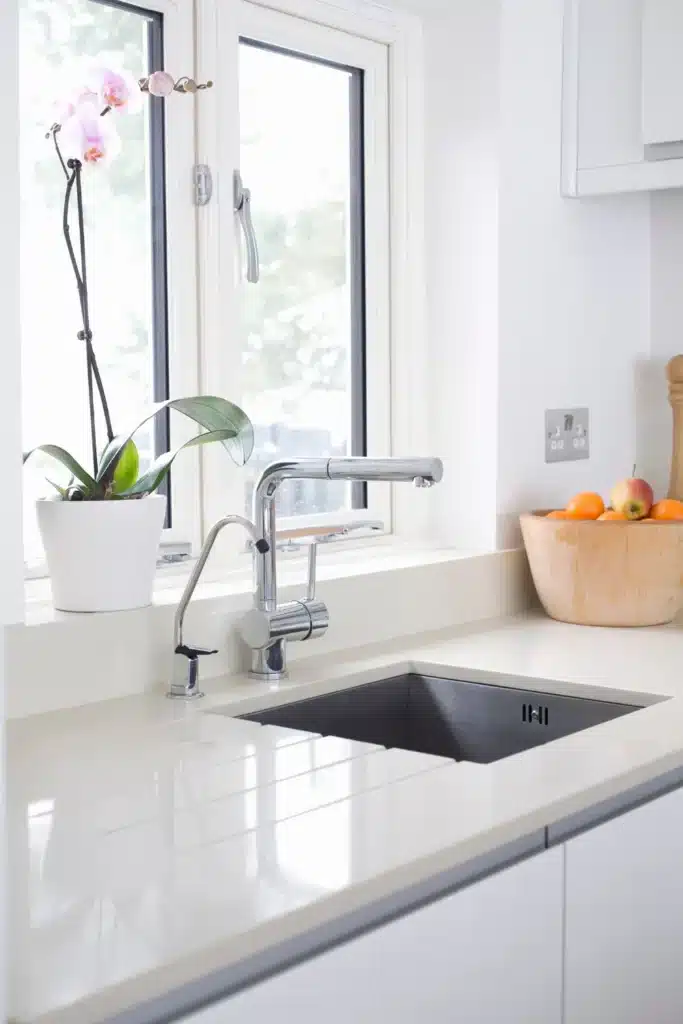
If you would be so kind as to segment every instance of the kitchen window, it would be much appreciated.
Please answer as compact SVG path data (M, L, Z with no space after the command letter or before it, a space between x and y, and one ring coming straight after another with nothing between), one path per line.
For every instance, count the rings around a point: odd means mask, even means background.
M408 145L407 125L395 117L406 108L403 94L390 106L390 82L405 84L404 40L393 18L374 20L321 0L279 0L272 6L238 0L149 0L143 5L115 0L20 0L20 42L22 343L24 448L48 440L87 453L87 415L76 297L60 234L61 183L53 152L44 137L48 99L56 94L55 71L65 58L104 55L141 78L157 67L215 83L197 98L181 96L119 124L128 135L120 158L88 179L95 203L86 196L93 335L111 394L115 422L126 423L154 399L202 392L222 395L242 405L255 424L256 450L245 471L236 469L217 446L183 454L173 469L165 544L196 550L207 528L228 510L249 512L256 477L269 460L299 456L392 453L392 382L400 360L390 359L390 328L400 347L409 319L402 314L412 289L405 270L408 179L403 163ZM333 525L359 519L379 520L392 531L390 485L290 481L280 490L280 526ZM25 558L30 565L42 558L32 505L45 486L39 458L24 471ZM250 208L258 251L258 281L254 281L242 225L233 208L235 172L251 195ZM169 441L178 445L193 427L174 417L137 439L147 460ZM191 173L195 163L208 165L214 190L208 204L196 206Z
M214 93L215 113L200 111L200 159L219 165L224 183L218 203L201 211L203 303L205 322L203 364L206 378L228 382L255 425L256 451L245 472L217 486L216 453L208 452L207 506L217 517L225 506L250 512L252 492L260 471L272 460L300 456L390 454L390 271L389 48L386 43L244 0L228 14L206 15L218 43L200 49L221 68L234 67L234 76L222 76ZM392 528L389 485L352 485L342 482L288 481L281 487L278 508L281 528L332 525L363 519L383 522L387 531ZM251 196L251 214L259 252L258 281L254 280L244 231L225 232L225 174L236 170ZM214 276L216 266L233 267L238 284L234 295L226 296L224 281ZM326 2L309 5L321 21L332 13ZM221 348L233 336L238 343ZM289 0L284 6L302 8Z

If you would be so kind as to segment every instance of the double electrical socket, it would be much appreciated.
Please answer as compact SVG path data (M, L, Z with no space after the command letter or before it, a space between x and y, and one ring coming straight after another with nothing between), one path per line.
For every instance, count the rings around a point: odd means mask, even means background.
M545 459L546 463L589 459L589 411L586 407L573 409L545 410Z

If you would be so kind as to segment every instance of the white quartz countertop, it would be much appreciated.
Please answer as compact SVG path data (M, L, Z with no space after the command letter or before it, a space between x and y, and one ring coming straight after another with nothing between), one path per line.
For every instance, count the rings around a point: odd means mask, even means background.
M332 665L319 658L294 663L288 684L274 689L238 676L214 683L205 700L186 705L155 695L127 698L10 722L7 734L11 901L11 1015L19 1021L97 1024L134 1006L245 962L351 912L467 863L683 764L683 629L676 626L636 630L589 629L527 616L334 658ZM229 716L414 669L428 674L649 705L644 710L489 765L470 764L237 720Z

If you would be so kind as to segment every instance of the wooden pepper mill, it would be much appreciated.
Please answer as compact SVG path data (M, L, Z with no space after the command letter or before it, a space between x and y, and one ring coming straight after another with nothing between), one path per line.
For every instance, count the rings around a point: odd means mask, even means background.
M683 500L683 355L677 355L670 360L666 369L669 386L669 399L673 414L673 445L669 488L668 497Z

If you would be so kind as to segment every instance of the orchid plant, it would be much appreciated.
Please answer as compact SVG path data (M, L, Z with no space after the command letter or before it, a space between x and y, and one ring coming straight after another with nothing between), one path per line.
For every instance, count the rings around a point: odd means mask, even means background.
M232 403L218 396L200 396L172 399L154 404L137 424L121 433L115 433L105 389L98 364L90 321L82 179L83 168L95 168L115 158L120 146L114 119L119 115L138 112L146 94L164 99L174 92L194 93L212 86L211 82L200 84L187 77L175 81L166 71L158 71L137 82L128 74L103 67L91 67L85 76L83 84L58 105L56 119L46 136L52 142L66 181L62 217L62 230L78 293L82 324L76 338L83 343L86 363L92 473L63 448L53 444L41 445L24 454L24 463L34 452L41 451L66 467L72 478L66 487L53 484L63 500L91 500L139 498L153 493L163 482L176 456L185 448L221 442L236 463L244 465L253 451L253 427L245 412ZM143 425L167 409L174 409L197 423L204 431L173 450L163 453L140 476L138 451L133 438ZM97 405L101 409L107 443L101 448L97 427ZM78 238L75 246L71 233L72 208L75 198Z

